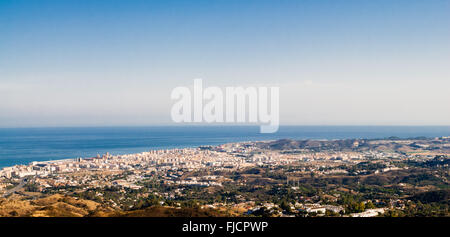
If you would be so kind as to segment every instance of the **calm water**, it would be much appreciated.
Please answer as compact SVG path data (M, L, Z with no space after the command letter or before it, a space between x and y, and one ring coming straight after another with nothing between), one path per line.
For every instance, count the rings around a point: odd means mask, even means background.
M284 138L301 139L334 139L357 138L384 138L392 136L406 138L423 136L427 137L450 136L450 126L442 127L433 126L423 127L370 126L289 126L281 127L277 133L271 134L259 134L259 127L224 126L220 127L177 127L109 127L87 128L4 128L0 129L0 168L17 164L26 164L31 162L80 157L89 157L108 152L112 154L121 154L142 152L152 149L159 149L183 147L195 147L201 145L212 145L232 142L258 140L268 140Z

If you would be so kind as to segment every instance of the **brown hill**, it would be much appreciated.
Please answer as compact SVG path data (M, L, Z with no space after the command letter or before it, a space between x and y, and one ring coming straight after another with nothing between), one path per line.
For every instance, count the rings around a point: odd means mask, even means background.
M100 204L89 200L78 199L58 194L35 200L7 199L0 200L0 216L5 217L17 216L26 217L79 217L88 216L93 213L104 211Z
M230 216L230 214L212 209L207 208L203 209L197 208L178 208L168 207L155 206L144 209L117 213L116 213L111 216L118 217L219 217Z

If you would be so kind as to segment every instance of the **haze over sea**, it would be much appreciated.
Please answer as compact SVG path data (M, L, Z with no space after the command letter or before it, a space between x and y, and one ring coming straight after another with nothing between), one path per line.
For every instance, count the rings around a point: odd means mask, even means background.
M233 142L269 140L286 138L295 139L337 139L360 138L387 138L393 136L402 138L423 137L433 137L450 136L450 126L281 126L277 133L269 134L260 134L258 126L160 126L158 127L88 127L66 128L0 128L0 168L20 164L27 164L33 161L44 161L82 157L90 157L108 152L113 155L122 154L137 153L155 149L165 149L191 147L196 147L202 145L214 145Z

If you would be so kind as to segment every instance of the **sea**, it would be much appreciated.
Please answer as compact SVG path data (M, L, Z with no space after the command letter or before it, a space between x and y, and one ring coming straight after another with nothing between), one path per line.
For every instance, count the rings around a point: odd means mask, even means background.
M138 153L150 150L195 147L206 145L215 145L234 142L272 140L288 138L293 139L316 139L325 140L359 138L365 138L369 139L394 137L405 138L426 137L431 138L435 137L450 136L450 126L281 126L278 132L270 134L260 134L258 126L166 126L144 127L74 127L68 128L64 127L54 128L0 128L0 168L22 164L27 164L34 161L45 161L84 157L91 157L108 152L113 155Z

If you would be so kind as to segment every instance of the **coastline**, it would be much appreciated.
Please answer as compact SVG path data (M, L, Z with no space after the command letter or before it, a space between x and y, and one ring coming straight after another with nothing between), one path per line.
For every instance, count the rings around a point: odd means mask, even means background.
M239 144L253 142L269 142L277 140L297 140L292 138L282 138L280 139L253 140L245 140L235 142L223 143L218 144L216 143L205 144L196 146L181 146L163 147L159 147L159 149L145 149L140 152L128 153L113 154L109 154L109 152L105 152L104 154L108 154L112 156L133 156L147 152L158 151L170 151L184 149L191 149L198 148L204 146L219 146L231 144ZM97 158L95 157L92 156L88 157L66 158L59 159L45 160L40 161L34 160L36 161L31 161L25 164L17 164L9 166L0 166L0 171L17 166L30 166L33 164L53 164L63 162L69 162L74 161L78 159L86 159ZM315 141L334 141L351 139L372 140L391 140L387 137L385 138L357 138L335 139L304 139L302 140ZM431 139L446 138L450 138L450 136L446 136L444 137L421 137L421 139ZM418 137L411 137L407 138L397 138L403 140L409 140L418 139ZM96 153L99 155L101 153Z
M131 154L158 149L170 149L196 147L206 145L218 145L228 143L251 141L262 141L282 139L309 140L370 139L385 139L389 137L409 138L420 137L432 138L450 135L450 126L281 126L279 131L274 134L260 134L257 126L162 126L160 127L83 127L61 128L16 128L0 129L0 169L17 165L26 165L32 162L54 161L79 157L91 157L108 152L115 155L122 155Z

